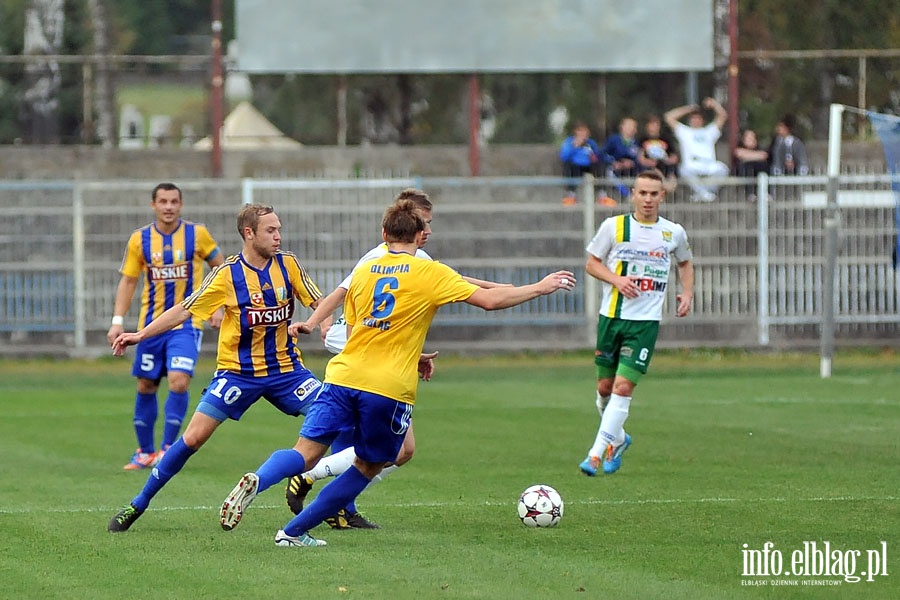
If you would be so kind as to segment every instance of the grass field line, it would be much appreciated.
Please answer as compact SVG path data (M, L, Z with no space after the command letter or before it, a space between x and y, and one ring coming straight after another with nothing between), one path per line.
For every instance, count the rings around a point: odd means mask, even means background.
M592 499L573 501L566 501L566 505L602 506L629 505L636 506L645 505L686 504L724 504L731 503L738 504L761 503L816 503L829 502L846 503L878 501L883 502L893 502L900 501L900 496L842 496L826 497L789 498L784 497L764 498L732 498L720 497L685 499L674 498L622 499L614 500ZM27 507L17 508L0 508L0 515L54 514L59 513L86 513L113 512L122 507L118 505L113 507L48 508ZM411 508L437 508L470 505L474 503L461 501L433 502L390 503L378 504L378 506L406 509ZM202 511L219 510L222 505L196 505L194 506L174 506L152 507L153 511ZM284 503L277 504L253 504L254 510L282 510L286 508ZM507 506L512 501L485 501L476 504L480 506Z

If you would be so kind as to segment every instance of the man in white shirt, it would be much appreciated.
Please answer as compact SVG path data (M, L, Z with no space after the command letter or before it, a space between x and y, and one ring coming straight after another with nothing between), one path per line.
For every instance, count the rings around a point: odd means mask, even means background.
M706 124L700 107L692 104L675 108L665 113L664 120L673 131L681 147L682 161L680 169L681 176L693 190L692 201L714 202L719 185L704 179L709 178L726 177L730 171L726 164L717 160L715 145L722 133L722 128L727 118L727 111L712 97L703 100L703 107L713 110L715 114L713 122ZM688 115L688 125L679 120Z

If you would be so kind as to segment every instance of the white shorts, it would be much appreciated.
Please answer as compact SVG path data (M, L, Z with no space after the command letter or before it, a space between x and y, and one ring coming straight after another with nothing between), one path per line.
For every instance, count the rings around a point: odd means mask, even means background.
M332 326L328 331L325 338L324 343L325 349L334 354L340 353L346 345L347 341L347 331L346 322L342 316L335 320Z

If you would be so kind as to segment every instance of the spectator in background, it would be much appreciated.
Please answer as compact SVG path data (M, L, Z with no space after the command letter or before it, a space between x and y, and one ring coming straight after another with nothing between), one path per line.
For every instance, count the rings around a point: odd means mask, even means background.
M636 137L638 128L636 120L631 117L625 117L619 122L618 133L610 135L603 146L602 151L605 161L611 169L614 176L619 177L632 177L636 175L638 168L638 156L640 152Z
M664 188L668 195L673 192L677 184L677 167L679 160L676 144L672 137L662 130L662 122L659 116L655 114L649 114L645 123L644 132L638 139L639 152L638 157L638 165L640 171L656 168L665 176Z
M708 177L726 177L729 172L728 166L717 160L715 144L721 136L723 126L727 118L727 111L713 98L705 98L702 106L716 112L713 122L706 124L701 108L696 105L686 105L669 110L664 116L665 123L673 130L681 149L682 159L680 170L682 178L687 181L693 191L692 201L710 202L715 200L718 185L700 179ZM688 116L688 124L681 123L679 119Z
M809 175L809 164L805 144L797 137L793 133L796 124L795 117L791 114L786 114L775 126L775 137L772 142L769 153L771 162L771 174L775 176L786 175Z
M587 124L583 122L576 122L573 128L573 134L565 139L560 148L559 157L562 163L563 176L567 178L575 178L582 177L586 172L599 179L603 165L599 146L590 136L590 130ZM570 206L576 204L575 185L570 183L567 187L567 192L562 201L563 205Z
M760 148L756 132L752 129L747 129L742 132L732 157L732 173L738 177L749 177L756 178L759 173L768 172L769 152ZM752 202L756 200L756 184L746 184L745 189L747 200Z

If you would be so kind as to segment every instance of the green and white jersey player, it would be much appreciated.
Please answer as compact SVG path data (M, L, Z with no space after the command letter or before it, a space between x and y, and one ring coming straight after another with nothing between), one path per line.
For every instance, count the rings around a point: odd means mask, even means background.
M619 469L623 453L631 445L631 436L624 431L634 388L648 369L656 343L673 258L677 268L682 291L677 296L676 316L683 317L690 313L694 282L693 258L686 232L681 225L659 216L659 207L665 198L664 179L659 170L651 169L637 175L632 192L634 212L610 217L603 222L587 247L586 273L602 281L602 297L598 320L595 359L597 374L597 407L601 415L601 422L594 442L580 468L587 475L594 476L602 463L604 473L611 474Z

